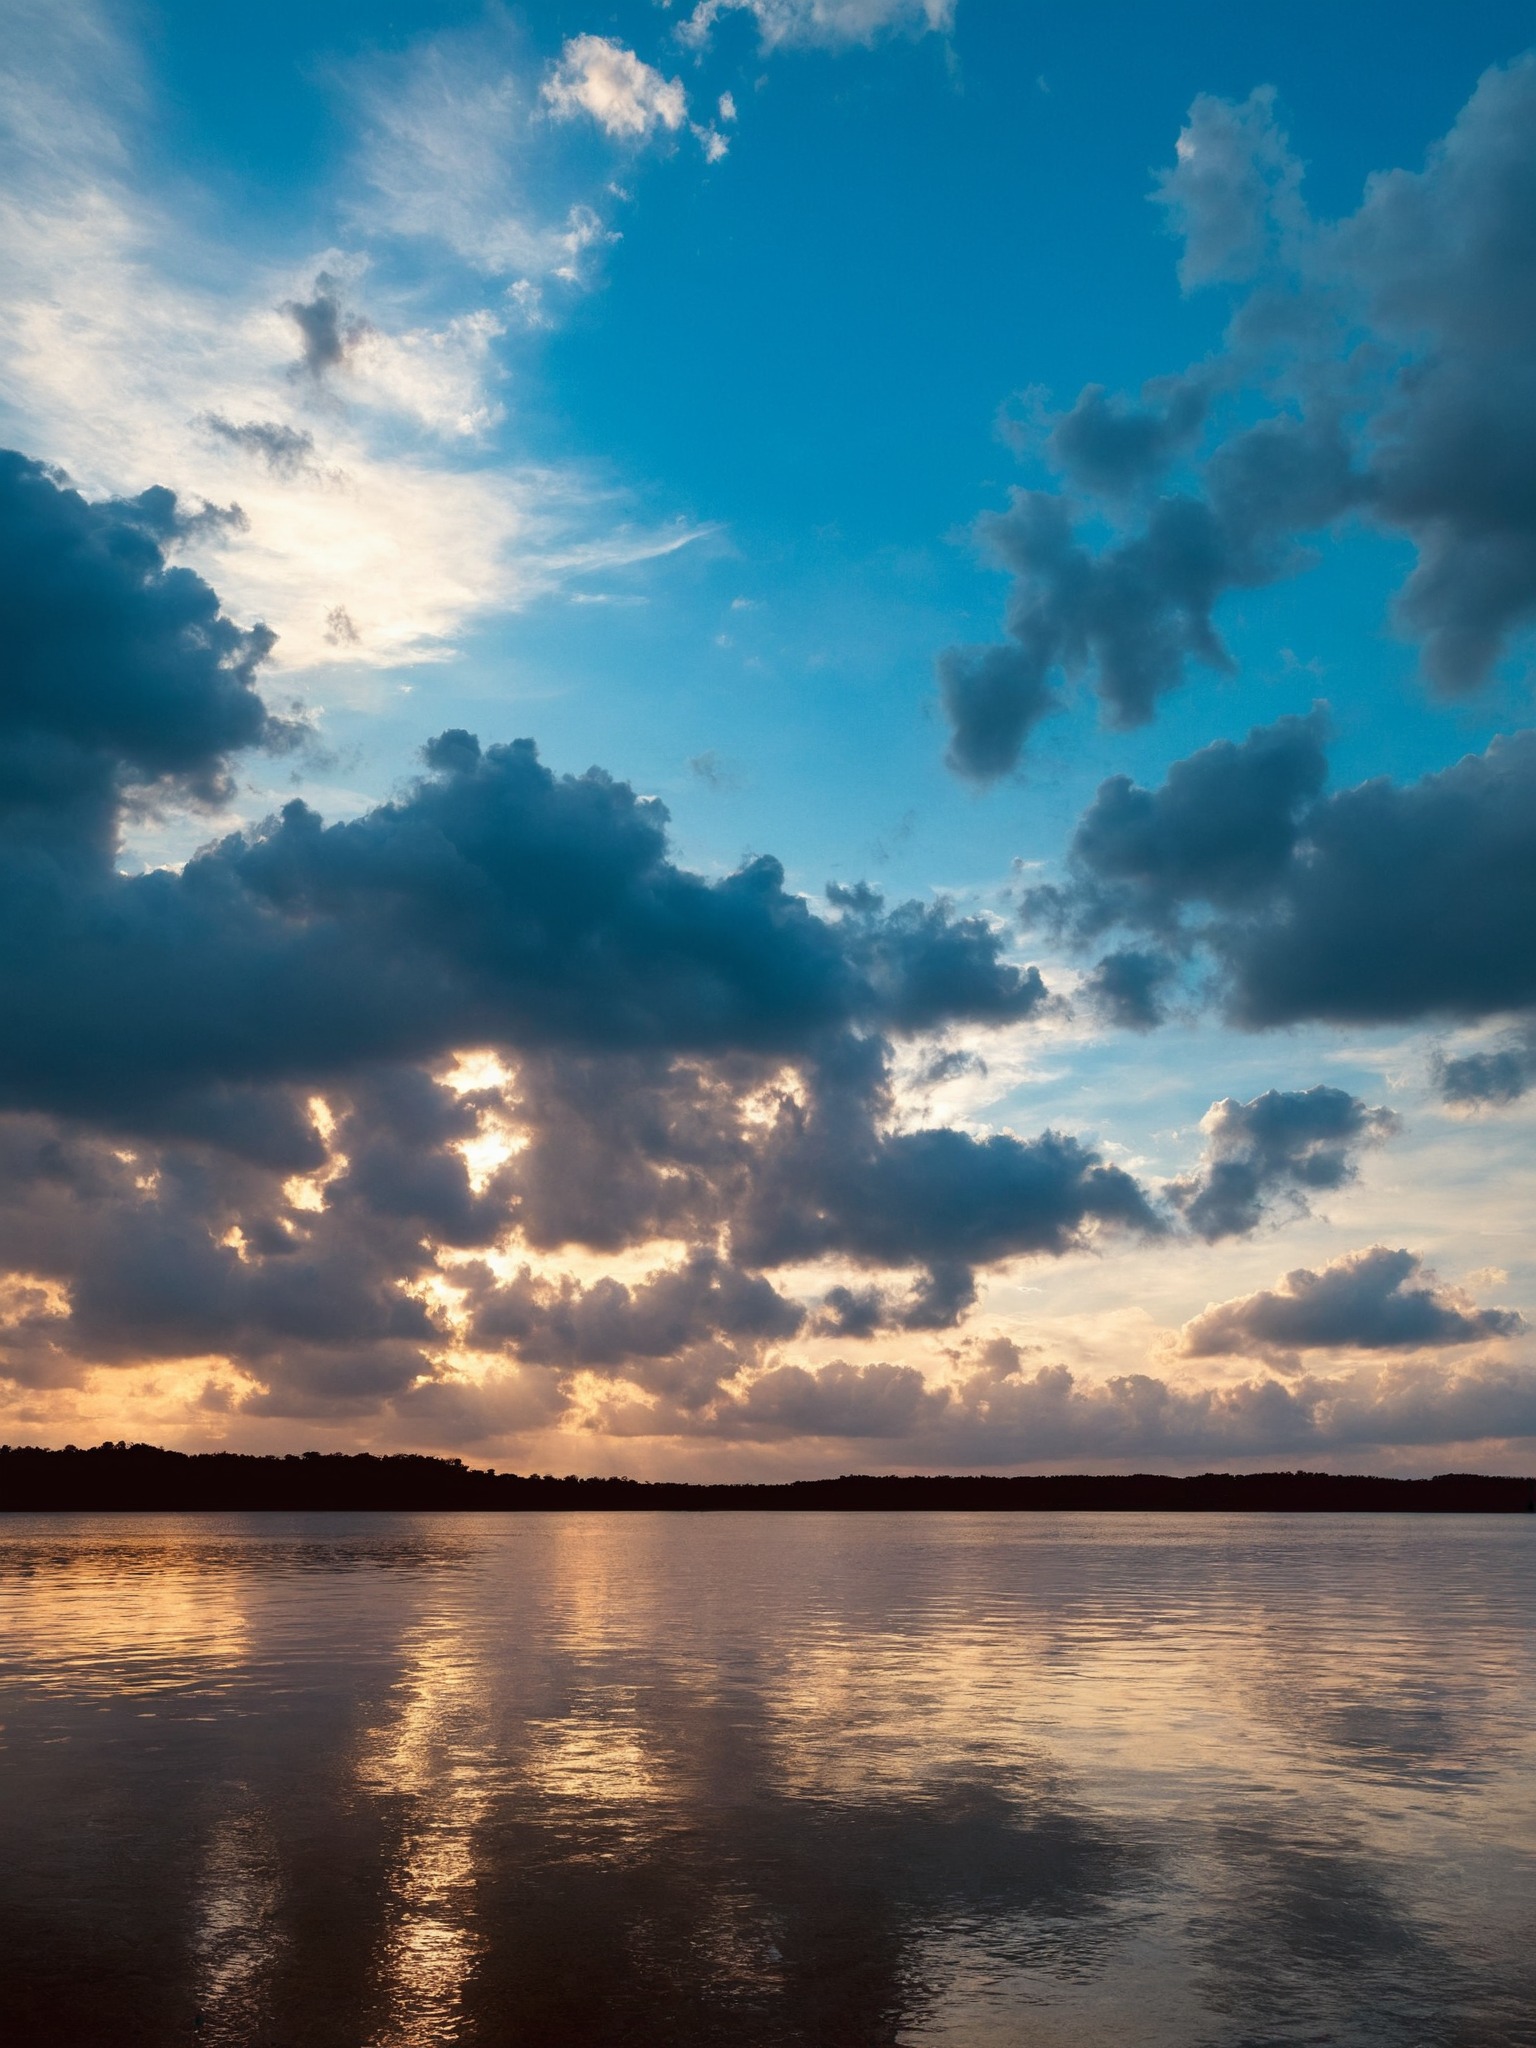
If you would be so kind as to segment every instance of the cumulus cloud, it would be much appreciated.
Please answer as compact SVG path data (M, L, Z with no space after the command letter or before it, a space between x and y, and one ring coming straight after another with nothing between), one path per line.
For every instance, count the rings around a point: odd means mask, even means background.
M1370 1108L1346 1091L1322 1085L1303 1091L1269 1091L1245 1103L1228 1098L1212 1106L1202 1124L1208 1140L1205 1158L1196 1176L1170 1184L1169 1197L1192 1231L1207 1241L1251 1233L1280 1204L1303 1212L1312 1193L1338 1189L1357 1177L1359 1150L1388 1138L1397 1128L1398 1118L1385 1108Z
M126 786L174 781L208 801L223 793L229 753L284 737L255 689L255 673L271 647L271 635L261 628L242 632L223 615L214 592L191 571L167 566L161 544L176 535L179 509L169 492L93 506L17 454L0 451L0 635L7 648L7 679L0 705L0 748L6 763L3 809L8 840L25 843L35 836L59 851L99 857L114 850L115 817Z
M583 33L566 40L557 65L541 89L541 96L554 118L568 120L585 113L613 139L631 144L646 141L659 130L676 132L687 119L686 93L680 79L668 79L614 39Z
M1091 493L1118 500L1157 480L1196 438L1206 416L1208 394L1200 378L1191 376L1180 380L1160 380L1145 388L1141 404L1130 404L1097 385L1085 386L1071 410L1055 420L1043 446L1055 465L1070 482Z
M1103 956L1085 980L1084 991L1093 1010L1108 1023L1124 1029L1148 1033L1166 1020L1165 990L1175 974L1177 963L1166 955L1128 947Z
M1322 713L1254 730L1240 745L1221 741L1174 765L1160 789L1146 790L1119 776L1104 783L1073 835L1064 883L1041 885L1025 898L1024 915L1087 944L1113 928L1154 935L1176 954L1202 948L1216 966L1221 1003L1232 1022L1255 1030L1314 1020L1334 1023L1481 1019L1521 1013L1536 1004L1536 734L1520 731L1411 784L1378 779L1326 794ZM1441 1063L1440 1074L1452 1100L1507 1101L1524 1090L1526 1037L1523 1027L1499 1047Z
M996 1337L970 1351L947 1383L931 1386L915 1369L878 1361L857 1368L840 1359L818 1369L781 1365L751 1375L691 1415L673 1407L612 1413L611 1424L641 1432L661 1422L677 1434L754 1440L822 1437L861 1445L899 1463L953 1470L975 1465L1184 1466L1244 1460L1330 1458L1444 1443L1506 1442L1536 1436L1536 1373L1511 1361L1480 1356L1458 1366L1422 1357L1361 1365L1337 1376L1274 1372L1213 1387L1148 1373L1123 1373L1102 1381L1084 1379L1062 1364L1032 1365L1013 1341Z
M1274 89L1264 85L1239 104L1206 94L1197 95L1175 145L1175 163L1157 178L1153 196L1166 210L1170 225L1184 243L1179 275L1186 287L1250 280L1279 255L1285 236L1303 231L1306 218L1300 194L1301 168L1290 153L1288 139L1276 120Z
M983 517L977 528L987 547L1015 577L1006 620L1013 641L987 650L950 650L940 656L940 675L953 728L951 765L984 782L1015 766L1030 728L1053 702L1053 677L1092 675L1105 723L1124 730L1149 722L1161 697L1180 683L1190 659L1227 674L1235 668L1213 619L1218 599L1229 590L1268 584L1292 563L1294 531L1322 528L1347 507L1356 492L1348 454L1334 427L1283 419L1263 423L1230 440L1208 464L1206 497L1176 491L1156 499L1140 530L1096 553L1075 528L1069 499L1046 491L1015 490L1008 511ZM984 677L987 689L956 689L947 680L953 674Z
M1261 1377L1212 1387L1137 1372L1095 1382L1080 1379L1065 1365L1044 1365L1032 1373L993 1362L968 1375L953 1392L941 1426L929 1435L935 1462L951 1466L980 1451L996 1462L1114 1461L1139 1465L1344 1454L1356 1456L1363 1450L1528 1438L1536 1434L1536 1373L1511 1361L1475 1359L1460 1367L1411 1360L1336 1376Z
M1299 1353L1309 1350L1406 1350L1449 1347L1515 1336L1526 1328L1523 1317L1511 1310L1480 1308L1423 1272L1421 1259L1409 1251L1378 1246L1342 1257L1319 1271L1300 1268L1287 1274L1278 1288L1214 1305L1183 1327L1179 1347L1185 1356L1255 1355L1294 1365Z
M834 1437L848 1440L910 1437L943 1413L946 1402L943 1391L929 1389L922 1374L913 1367L876 1362L858 1366L839 1360L817 1369L781 1364L754 1378L710 1412L710 1431L737 1439L759 1440L789 1437Z
M1161 788L1149 791L1122 775L1106 779L1075 829L1067 854L1068 885L1043 885L1025 897L1025 917L1087 939L1115 926L1172 935L1191 902L1237 912L1263 901L1292 863L1301 829L1300 814L1326 782L1327 709L1319 704L1308 717L1286 717L1252 731L1242 743L1219 741L1172 765Z
M672 858L665 809L599 770L556 776L528 741L485 747L462 730L438 735L415 785L361 816L330 826L304 804L210 844L181 869L124 875L115 862L126 807L147 801L221 802L234 754L295 741L256 690L269 636L232 625L206 582L162 553L181 516L170 493L93 504L18 455L0 462L0 620L12 658L0 735L1 1123L13 1152L0 1254L21 1287L15 1373L56 1378L74 1361L219 1356L246 1376L250 1413L356 1413L403 1395L465 1348L554 1373L607 1375L691 1415L803 1326L807 1310L767 1276L816 1262L871 1272L904 1328L947 1327L974 1301L976 1271L1027 1256L1059 1256L1109 1230L1154 1233L1164 1227L1140 1184L1075 1137L915 1127L899 1114L891 1042L951 1028L1024 1025L1049 1003L1039 972L1007 958L1003 926L942 902L888 904L868 887L834 890L826 913L790 891L771 857L709 879ZM573 1251L644 1261L638 1278L549 1265ZM456 1053L492 1047L500 1059L483 1083L452 1085Z
M1180 270L1187 287L1227 284L1239 293L1224 353L1128 402L1090 384L1036 448L1064 479L1060 489L1014 491L1009 508L979 521L979 535L1014 579L1005 617L1010 642L940 657L954 768L980 782L1010 771L1061 678L1090 682L1109 726L1144 724L1193 664L1231 672L1217 617L1224 596L1293 574L1314 558L1306 543L1353 516L1408 536L1417 557L1393 607L1398 626L1419 642L1429 683L1452 695L1478 689L1536 618L1536 503L1527 485L1536 454L1536 56L1489 71L1422 170L1374 176L1357 211L1337 223L1312 216L1268 87L1240 103L1198 98L1155 195L1185 245ZM1089 538L1082 521L1084 492L1112 522L1108 540ZM948 678L971 674L988 686L962 690Z
M1061 705L1059 695L1046 680L1048 664L1032 658L1025 645L956 646L943 651L936 662L942 706L951 726L949 765L969 779L986 783L1016 767L1026 738L1040 720Z

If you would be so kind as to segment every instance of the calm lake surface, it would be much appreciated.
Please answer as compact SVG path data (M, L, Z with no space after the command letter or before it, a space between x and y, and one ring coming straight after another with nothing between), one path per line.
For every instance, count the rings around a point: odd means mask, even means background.
M1287 2043L1536 2044L1536 1517L593 1515L554 1516L0 1517L0 2036L7 2044L395 2048L432 2044L954 2044L954 2048Z

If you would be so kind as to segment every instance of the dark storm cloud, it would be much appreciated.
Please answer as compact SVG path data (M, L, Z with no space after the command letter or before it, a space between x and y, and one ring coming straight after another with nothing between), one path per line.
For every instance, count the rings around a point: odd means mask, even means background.
M18 454L0 451L0 642L6 654L4 687L0 691L0 837L6 844L46 844L61 858L105 857L111 850L117 807L126 788L173 782L197 797L215 798L225 789L228 754L283 737L254 688L255 673L272 640L262 628L243 633L222 615L215 593L189 569L167 566L161 545L184 530L173 494L153 490L132 501L93 505Z
M584 1287L566 1275L554 1282L539 1280L525 1266L515 1279L484 1294L473 1325L475 1340L490 1347L511 1341L524 1363L611 1370L648 1360L671 1359L700 1343L713 1338L756 1344L795 1336L804 1321L803 1311L761 1276L746 1273L701 1250L677 1268L659 1271L634 1287L607 1277Z
M1068 849L1069 885L1036 889L1024 899L1025 918L1088 938L1116 925L1153 932L1173 932L1191 902L1236 911L1263 900L1292 862L1303 808L1318 795L1326 778L1327 709L1319 704L1308 718L1287 717L1250 732L1244 742L1217 741L1171 767L1162 788L1147 791L1122 775L1105 780L1080 821Z
M216 804L240 749L291 742L254 688L268 636L235 628L203 580L163 559L181 516L169 493L94 507L18 457L0 467L0 615L13 655L0 705L0 1127L18 1149L0 1240L5 1270L35 1276L14 1317L16 1371L56 1378L78 1362L228 1357L259 1383L247 1403L266 1413L354 1412L421 1385L462 1331L548 1374L625 1367L688 1413L718 1398L723 1381L801 1328L806 1312L766 1276L795 1261L827 1260L900 1277L881 1291L882 1316L907 1328L947 1327L972 1304L978 1267L1069 1250L1105 1228L1161 1228L1141 1187L1068 1135L976 1139L961 1131L898 1127L892 1037L1026 1022L1049 1001L1038 971L1006 960L1002 928L945 902L889 904L867 887L834 889L821 916L765 856L718 880L687 872L670 857L665 810L602 772L556 776L527 741L484 748L464 731L439 735L414 786L360 818L329 827L302 802L168 870L125 877L114 864L124 807L174 794ZM671 1244L643 1282L579 1282L535 1270L498 1285L478 1258L512 1233L531 1254ZM511 1077L460 1091L439 1078L455 1049L498 1047ZM515 1134L476 1180L465 1156L489 1131Z
M1536 615L1536 57L1488 73L1421 173L1395 171L1371 180L1359 210L1334 226L1311 217L1267 88L1240 105L1198 98L1156 195L1184 240L1184 283L1243 285L1223 354L1184 377L1165 380L1163 404L1132 405L1090 384L1039 447L1064 478L1064 490L1016 490L1008 510L982 518L977 531L1014 578L1005 618L1013 644L939 658L953 768L981 782L1009 772L1061 678L1089 680L1111 727L1143 724L1192 663L1232 670L1215 618L1223 596L1292 574L1312 559L1301 543L1353 515L1409 536L1417 558L1394 606L1397 623L1421 644L1425 674L1437 689L1462 694L1481 685ZM1104 540L1085 538L1075 491L1089 491L1113 516ZM1148 503L1136 490L1182 462L1171 487Z
M1066 882L1030 892L1023 913L1085 942L1113 928L1153 935L1175 949L1204 948L1217 965L1223 1007L1232 1021L1253 1030L1307 1021L1370 1023L1496 1017L1536 1005L1536 732L1519 732L1414 783L1400 786L1382 778L1324 795L1321 717L1256 729L1239 747L1222 741L1173 766L1162 788L1148 791L1119 776L1104 783L1072 838ZM1452 1099L1508 1100L1524 1087L1524 1035L1504 1047L1443 1064L1442 1075Z
M1269 1091L1245 1103L1228 1098L1214 1105L1203 1123L1208 1136L1206 1156L1197 1175L1171 1185L1168 1196L1192 1230L1207 1241L1252 1232L1278 1205L1304 1209L1310 1195L1339 1188L1356 1178L1358 1150L1388 1137L1398 1126L1394 1115L1336 1088L1319 1086L1303 1091Z
M1523 1318L1513 1311L1479 1308L1423 1275L1421 1258L1407 1251L1377 1246L1336 1260L1319 1272L1299 1268L1287 1274L1280 1287L1212 1306L1184 1327L1179 1347L1185 1355L1202 1357L1234 1354L1283 1358L1310 1349L1397 1350L1446 1347L1515 1336L1526 1328Z
M1306 814L1295 850L1254 914L1217 923L1210 936L1228 976L1228 1007L1238 1023L1261 1027L1309 1019L1373 1022L1435 1017L1476 1018L1536 1002L1536 733L1523 731L1410 786L1379 779L1323 798Z

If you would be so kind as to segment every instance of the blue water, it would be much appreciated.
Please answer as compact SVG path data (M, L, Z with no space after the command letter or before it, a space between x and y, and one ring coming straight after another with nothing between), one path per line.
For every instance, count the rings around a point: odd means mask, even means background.
M0 2030L7 2047L203 2043L243 2048L425 2048L425 2044L748 2044L1074 2044L1533 2044L1536 2032L1536 1518L746 1515L9 1517L0 1522Z

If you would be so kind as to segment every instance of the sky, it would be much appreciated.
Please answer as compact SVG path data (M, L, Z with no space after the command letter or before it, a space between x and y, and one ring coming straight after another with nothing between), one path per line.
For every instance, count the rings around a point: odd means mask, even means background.
M731 0L597 7L0 0L0 988L0 1440L430 1451L515 1470L762 1479L856 1470L1532 1469L1536 1462L1536 728L1536 5L1008 6L997 0Z

